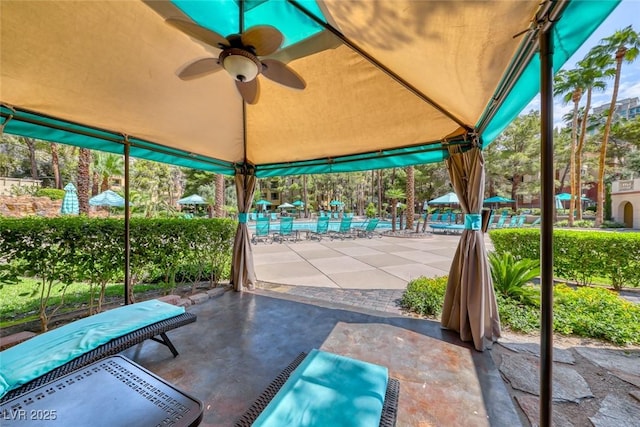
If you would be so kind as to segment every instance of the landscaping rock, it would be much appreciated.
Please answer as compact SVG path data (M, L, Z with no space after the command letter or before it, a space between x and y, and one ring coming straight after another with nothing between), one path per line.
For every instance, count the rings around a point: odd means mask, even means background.
M179 295L175 295L171 294L172 295L168 295L157 298L158 300L174 305L180 305L178 304L181 298Z
M177 306L186 307L193 305L193 303L190 299L186 298L180 298L178 302L176 304Z
M640 419L640 406L630 399L622 399L609 395L601 403L600 409L596 415L589 418L595 427L637 427Z
M188 299L192 301L194 305L195 304L198 304L208 300L210 296L206 293L198 293L188 297Z
M531 394L537 396L539 395L539 360L533 357L521 355L508 355L504 354L502 358L502 362L499 368L514 389L520 390ZM554 375L553 386L553 400L557 402L572 402L579 403L582 399L594 397L592 392L589 386L582 376L573 369L560 364L554 364L553 369Z
M205 292L209 295L210 299L211 298L217 297L223 295L226 291L227 289L224 287L219 287L217 288L211 289Z

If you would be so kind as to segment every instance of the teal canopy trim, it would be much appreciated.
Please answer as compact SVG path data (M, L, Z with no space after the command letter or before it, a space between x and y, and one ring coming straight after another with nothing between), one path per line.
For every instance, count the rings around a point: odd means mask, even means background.
M3 105L0 109L0 125L4 125L4 132L21 136L26 136L38 139L118 154L122 154L125 143L125 136L121 134L57 119L20 109L10 109ZM234 164L207 157L194 154L131 137L127 138L130 148L130 153L133 157L229 175L234 175Z
M330 159L326 158L308 161L262 165L256 166L256 176L260 178L269 177L306 174L336 173L411 166L411 165L432 163L444 161L448 156L447 148L438 142L425 145L391 150L385 150L354 155L338 157ZM465 140L457 142L449 142L449 144L466 144Z
M553 56L554 72L560 69L575 52L598 27L615 8L621 0L601 1L580 1L570 1L561 13L559 21L554 24L553 35L554 54ZM476 127L482 132L483 146L487 146L513 121L540 90L540 62L539 53L535 53L520 75L513 77L517 79L506 97L501 97L500 92L513 81L503 81L502 87L498 89L494 98L498 102L489 105ZM531 43L529 49L537 49L537 43ZM515 67L523 64L511 64Z
M481 230L482 216L481 214L465 214L464 225L464 229L467 230Z
M279 29L284 36L283 48L304 40L322 31L322 27L304 15L287 1L279 0L244 0L244 30L257 25L271 25ZM213 1L171 0L175 5L195 22L220 34L226 36L239 33L239 2L235 0ZM324 22L327 22L315 0L297 1L314 15Z

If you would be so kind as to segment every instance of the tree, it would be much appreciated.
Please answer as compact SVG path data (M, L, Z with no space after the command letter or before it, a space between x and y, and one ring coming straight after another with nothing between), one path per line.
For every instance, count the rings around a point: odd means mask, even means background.
M602 143L600 149L598 176L597 205L596 219L594 224L597 228L602 225L604 218L604 208L605 186L604 178L605 174L605 166L608 142L612 123L615 112L623 61L629 63L634 61L637 57L640 51L640 35L631 28L633 27L629 26L624 29L616 31L612 36L603 39L600 44L591 49L588 56L595 63L604 66L609 62L612 56L615 58L616 69L615 70L613 91L608 114L603 133Z
M31 178L35 180L38 179L38 174L36 154L36 143L35 139L26 137L21 137L28 149L31 175Z
M415 180L414 167L410 166L406 168L406 196L407 200L406 205L406 229L412 229L415 212Z
M62 180L60 170L59 157L58 150L58 146L55 142L50 144L51 153L51 157L52 169L54 177L54 187L57 189L62 189Z
M403 190L395 188L391 188L385 192L385 197L391 200L392 225L392 232L396 232L396 227L397 205L399 200L405 198L406 196Z
M586 98L586 103L580 118L581 124L578 143L575 152L575 181L578 194L574 196L577 201L577 219L582 221L582 205L581 201L582 189L582 160L587 131L587 125L589 122L592 94L593 90L604 90L606 85L603 79L608 76L612 76L615 70L609 66L604 67L595 63L593 59L588 56L578 63L582 84L587 91Z
M77 190L80 214L89 215L89 196L91 188L90 181L91 150L84 148L80 148L78 158L77 181Z
M224 208L225 202L224 198L225 192L225 182L224 175L220 174L216 174L215 179L215 216L219 218L224 217Z
M486 150L486 163L488 173L494 176L497 192L509 191L512 199L516 200L514 208L518 210L518 196L539 194L539 184L538 180L525 181L524 177L538 177L540 165L538 160L540 147L539 140L540 118L538 111L532 111L527 114L517 117Z
M569 168L571 196L569 218L568 217L569 226L573 228L574 222L574 218L576 187L576 155L579 105L583 92L584 85L583 78L578 70L562 70L557 73L554 80L554 95L563 95L563 99L564 103L573 102L573 109L571 119L571 139Z
M94 180L92 192L96 194L108 190L110 186L109 183L112 177L124 175L124 163L123 156L117 154L102 152L93 152L93 162Z

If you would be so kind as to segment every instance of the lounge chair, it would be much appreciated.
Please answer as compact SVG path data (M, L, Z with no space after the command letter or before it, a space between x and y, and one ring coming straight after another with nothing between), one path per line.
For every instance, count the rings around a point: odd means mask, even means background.
M504 226L510 228L515 228L517 225L518 220L519 216L518 215L514 215L510 218L510 222Z
M382 239L382 235L378 232L375 231L380 219L378 218L372 218L367 221L363 227L359 229L355 229L357 237L365 237L371 239L375 234Z
M177 350L166 335L168 331L196 321L196 316L179 307L157 300L150 300L113 309L75 321L27 340L2 352L2 363L0 367L0 377L6 385L4 390L0 386L1 403L27 392L96 361L115 354L146 340L151 339L167 346L174 356L178 355Z
M352 218L343 217L341 220L338 231L333 231L329 233L331 241L335 238L339 238L343 240L346 238L356 238L351 229Z
M531 227L540 225L541 221L541 217L538 217L533 223L529 225Z
M315 231L310 231L308 235L309 239L313 240L317 239L319 242L323 236L328 234L329 221L329 217L321 217L318 218Z
M299 234L297 230L293 231L293 217L280 217L279 231L273 234L273 240L282 243L286 240L289 240L295 242L299 240Z
M504 224L508 215L506 212L503 212L497 222L492 228L494 228L499 229L504 227Z
M399 380L389 377L387 368L352 358L313 349L308 355L302 353L278 375L235 424L236 427L243 427L268 425L301 425L303 420L312 425L335 425L346 417L358 417L358 421L371 425L377 424L382 427L393 427L396 423L400 386ZM321 395L308 391L322 389ZM353 403L357 401L358 407Z
M437 222L439 221L440 213L438 209L437 209L431 214L431 218L428 220L431 222Z
M526 215L522 214L523 215L520 215L517 221L516 227L521 228L519 227L523 227L526 219Z
M250 220L255 221L257 221L257 213L254 212L249 214L250 216Z
M269 233L270 227L270 221L268 217L266 218L258 218L256 225L255 232L252 236L251 241L253 244L257 244L259 242L263 242L271 244L273 241Z

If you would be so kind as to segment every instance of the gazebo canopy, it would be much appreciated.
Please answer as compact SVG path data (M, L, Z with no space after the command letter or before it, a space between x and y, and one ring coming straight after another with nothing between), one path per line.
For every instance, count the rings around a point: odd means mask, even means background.
M1 34L0 77L1 122L5 132L117 153L128 143L131 156L233 175L239 166L251 164L257 177L292 174L352 171L441 161L448 156L447 145L462 142L479 133L487 145L513 119L538 91L537 19L543 16L562 17L554 26L554 65L557 70L618 3L614 2L573 1L541 2L537 0L481 2L473 1L358 0L240 1L235 0L197 1L38 1L4 0L0 3ZM165 22L168 17L181 17L226 36L257 25L272 25L284 33L284 48L269 57L284 61L306 81L306 90L290 90L259 75L260 97L256 105L244 105L231 76L223 71L185 82L176 74L193 60L218 56L220 50L191 38Z

